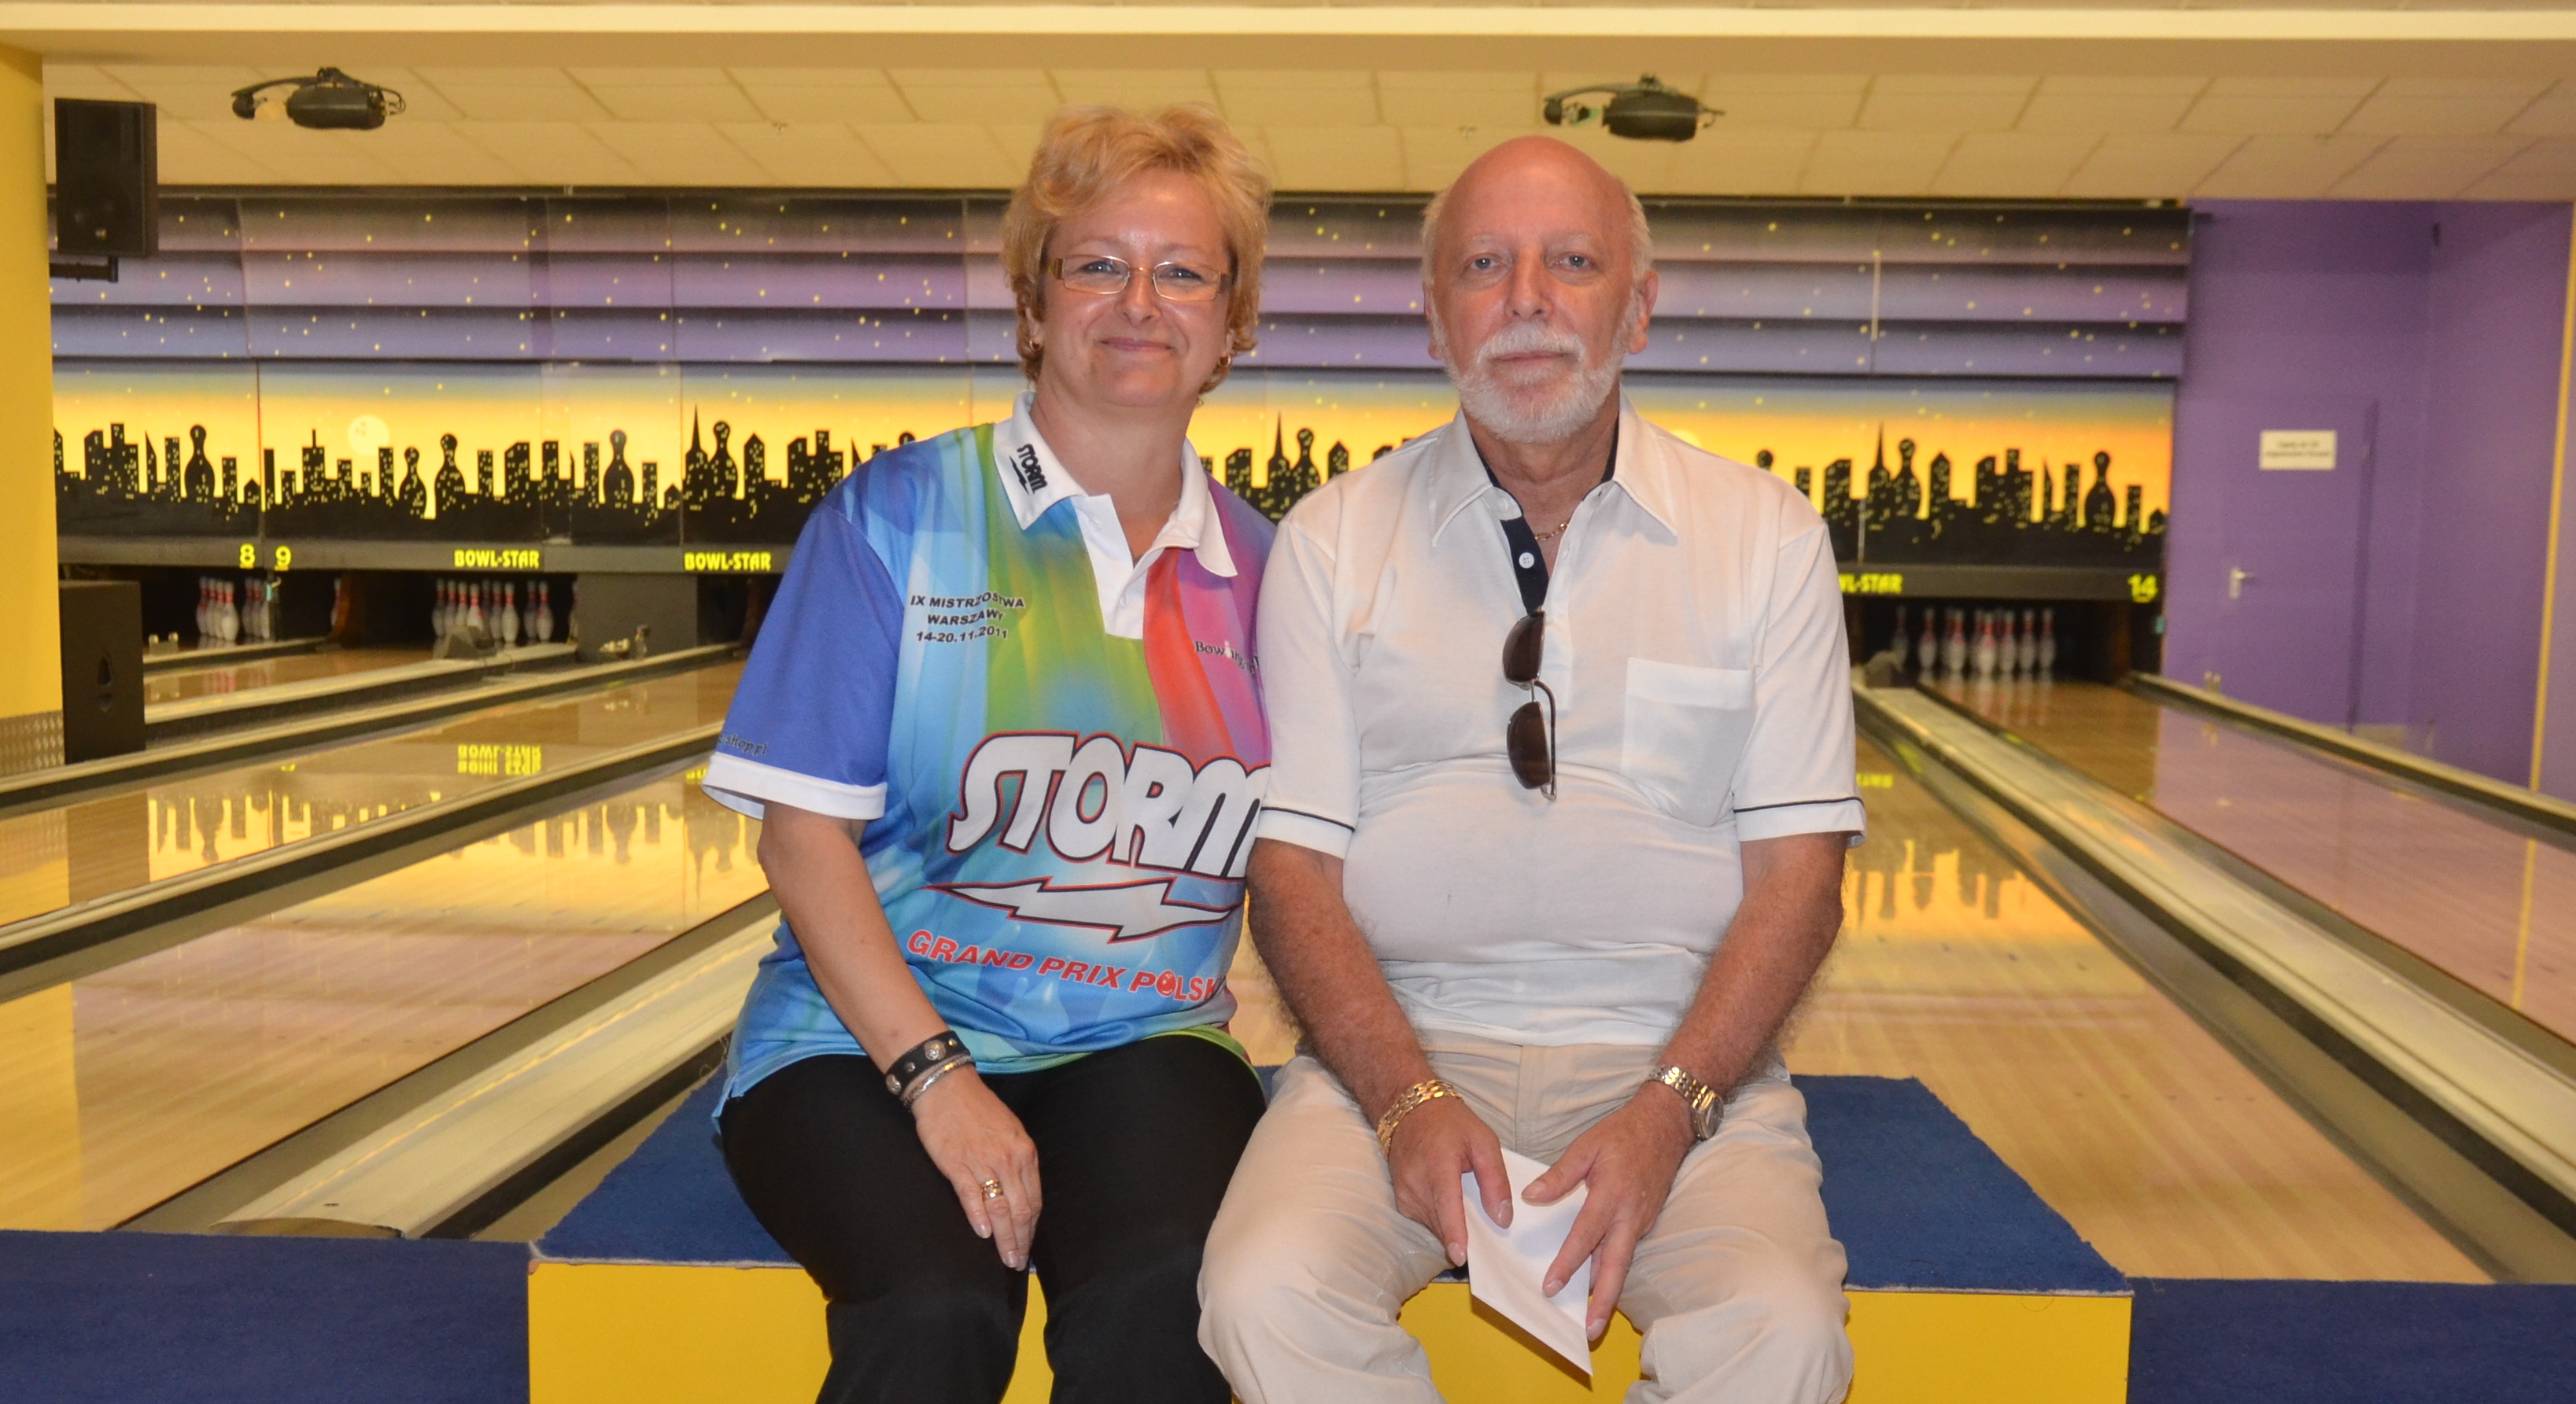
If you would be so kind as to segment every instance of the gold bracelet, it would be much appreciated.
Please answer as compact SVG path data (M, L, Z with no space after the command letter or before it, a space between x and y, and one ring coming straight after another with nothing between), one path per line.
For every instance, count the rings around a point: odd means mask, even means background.
M1461 1097L1459 1091L1445 1080L1435 1077L1415 1084L1404 1090L1378 1121L1376 1130L1382 1153L1391 1155L1392 1140L1397 1129L1405 1118L1425 1104L1443 1097Z

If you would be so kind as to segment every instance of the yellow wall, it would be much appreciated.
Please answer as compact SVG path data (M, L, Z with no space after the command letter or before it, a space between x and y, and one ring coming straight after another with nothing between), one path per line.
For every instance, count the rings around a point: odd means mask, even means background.
M50 234L45 183L42 67L37 56L0 46L0 598L22 602L21 607L0 610L0 718L60 709L59 622L54 602L57 563L51 459L51 350L47 247Z

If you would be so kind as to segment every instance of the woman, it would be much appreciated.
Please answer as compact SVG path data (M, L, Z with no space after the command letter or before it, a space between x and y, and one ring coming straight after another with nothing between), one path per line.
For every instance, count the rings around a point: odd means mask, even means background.
M947 433L875 458L815 509L763 628L704 783L719 801L765 820L758 852L786 916L736 1030L719 1130L734 1180L758 1218L824 1289L833 1362L822 1398L927 1404L999 1400L1010 1381L1031 1267L1044 1285L1057 1401L1226 1401L1228 1388L1194 1342L1200 1247L1263 1100L1241 1048L1224 1032L1251 818L1267 771L1267 731L1248 661L1268 523L1212 481L1184 435L1195 405L1253 341L1268 185L1216 116L1184 106L1147 119L1104 107L1067 111L1050 126L1003 223L1003 262L1018 303L1020 356L1032 387L1007 421Z

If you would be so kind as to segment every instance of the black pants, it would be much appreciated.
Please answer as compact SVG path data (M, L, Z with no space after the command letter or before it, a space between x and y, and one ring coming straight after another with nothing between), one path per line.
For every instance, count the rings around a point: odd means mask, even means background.
M1205 1237L1264 1102L1257 1078L1239 1058L1200 1037L1157 1037L1038 1072L984 1076L1035 1142L1044 1202L1031 1253L1049 1308L1044 1333L1058 1404L1226 1404L1229 1387L1197 1345L1197 1280ZM824 1290L832 1364L820 1397L823 1404L996 1404L1012 1379L1027 1284L971 1229L952 1189L922 1148L911 1120L865 1056L825 1056L790 1064L728 1103L721 1118L725 1156L735 1183L757 1218Z

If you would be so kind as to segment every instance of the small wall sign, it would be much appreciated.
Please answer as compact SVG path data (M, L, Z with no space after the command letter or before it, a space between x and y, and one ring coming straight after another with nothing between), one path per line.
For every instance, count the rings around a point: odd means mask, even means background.
M2336 466L2337 430L2270 430L2260 430L2259 468L2266 471L2290 470L2301 471L2333 470Z

